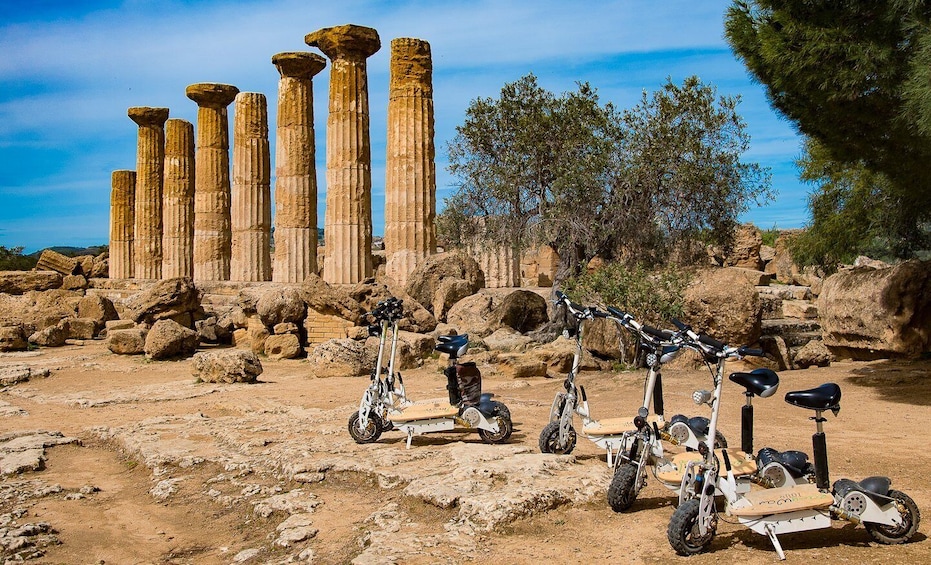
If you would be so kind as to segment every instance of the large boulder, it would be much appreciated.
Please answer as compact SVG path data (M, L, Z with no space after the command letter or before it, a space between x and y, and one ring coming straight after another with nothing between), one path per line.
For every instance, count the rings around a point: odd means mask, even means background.
M821 340L812 340L798 350L795 355L794 362L795 369L805 369L813 366L822 367L826 367L830 365L832 358L831 353Z
M194 312L199 308L199 299L198 292L190 278L184 277L179 277L156 282L143 291L127 299L125 304L127 309L127 317L137 323L145 322L150 324L163 319L171 319Z
M30 335L28 339L29 343L39 346L48 347L59 347L64 345L69 336L65 330L61 325L54 325L37 331Z
M308 355L308 364L312 369L311 374L315 377L359 376L368 375L375 363L375 356L371 347L367 347L367 342L361 342L346 338L329 340L318 345Z
M4 352L13 351L19 351L26 350L28 346L27 338L22 325L15 325L13 326L6 326L0 327L0 351Z
M484 274L476 260L463 252L445 252L427 257L409 276L405 292L429 310L433 308L434 299L443 280L449 278L458 279L468 282L472 291L468 294L473 294L485 286L485 279Z
M724 262L725 266L734 267L740 267L755 270L760 270L764 267L760 254L762 243L762 237L758 228L752 224L745 224L738 227L736 231Z
M89 318L95 320L99 328L103 328L107 321L119 319L119 317L111 300L105 297L97 295L84 296L78 303L77 308L77 317L82 318Z
M777 239L774 246L775 250L773 259L765 266L765 272L775 275L776 279L780 282L791 285L797 283L796 278L801 271L794 259L790 249L792 239L799 234L799 230L788 230L781 233Z
M493 295L484 293L477 293L462 299L452 306L447 314L447 323L461 333L469 333L482 338L492 333L496 328L492 327L491 320L492 313L497 303Z
M546 300L535 292L519 289L508 294L494 309L491 320L492 326L496 329L503 326L509 327L521 333L525 333L538 329L549 321L547 310L548 306Z
M264 354L271 359L294 359L301 356L303 352L298 336L294 334L286 333L288 334L281 334L271 335L266 338L264 342Z
M62 286L62 274L52 271L2 271L0 274L0 293L20 295L30 291L41 291L59 288Z
M264 324L268 326L274 326L281 323L289 323L301 324L306 314L306 305L298 289L289 287L273 288L268 290L261 295L256 303L256 311Z
M322 314L336 316L357 324L367 310L343 288L331 286L316 274L311 274L305 280L299 289L299 293L306 306Z
M147 330L140 328L132 328L128 329L112 329L107 331L107 346L110 351L115 354L128 355L139 355L145 353L145 346Z
M622 331L614 321L601 318L597 318L589 321L584 321L583 346L586 350L601 358L622 361L627 359L628 344L634 343L635 339L627 330Z
M452 278L447 278L441 282L434 296L432 304L432 311L434 316L438 321L445 322L447 313L450 307L460 300L474 293L473 285L464 279Z
M76 318L71 317L62 319L57 325L66 333L68 339L84 340L88 340L93 338L98 330L98 326L95 320L90 318Z
M839 356L863 359L891 356L916 357L931 349L931 261L909 261L894 267L879 269L860 269L838 272L825 280L817 302L825 344Z
M251 351L235 350L220 350L216 351L198 353L193 357L192 366L193 375L203 382L226 383L237 383L241 382L250 383L256 382L258 376L263 372L263 368L257 355Z
M196 351L198 344L198 336L196 332L183 326L172 320L165 319L156 321L146 336L144 350L147 358L159 360L192 355Z
M390 297L396 297L402 301L402 318L397 326L402 330L417 333L427 333L433 331L437 325L437 320L430 312L417 301L408 295L400 288L379 282L372 279L368 279L353 286L349 291L349 295L368 311L372 311L379 302Z
M728 269L712 269L701 272L689 285L684 294L683 317L696 331L703 332L718 340L733 346L755 344L760 339L762 307L756 287L748 282L746 278Z

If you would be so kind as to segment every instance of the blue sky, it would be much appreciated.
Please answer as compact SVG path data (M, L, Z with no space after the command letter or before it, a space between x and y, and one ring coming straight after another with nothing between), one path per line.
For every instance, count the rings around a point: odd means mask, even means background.
M0 3L0 196L0 246L25 246L27 253L50 245L94 245L108 242L110 175L113 170L135 168L136 126L125 113L130 106L170 107L170 116L196 122L196 105L184 96L185 86L198 82L221 82L266 95L274 123L278 76L270 57L281 51L311 50L302 40L307 33L323 27L352 23L377 28L383 47L368 62L373 166L373 232L383 234L384 171L389 44L395 37L415 37L431 42L434 66L438 203L451 194L454 180L446 171L446 142L452 138L470 102L477 97L498 97L501 86L533 71L542 86L558 94L576 88L576 81L586 81L598 89L601 100L625 108L636 104L642 92L655 90L669 77L677 84L692 73L718 88L719 94L742 96L740 110L751 136L751 148L744 158L771 168L777 200L744 216L761 227L798 228L807 221L806 198L809 189L798 181L794 161L800 153L800 137L768 106L761 86L752 82L723 39L723 19L729 0L678 1L628 0L588 2L565 0L287 0L127 1L33 0ZM327 69L314 79L320 226L324 214Z

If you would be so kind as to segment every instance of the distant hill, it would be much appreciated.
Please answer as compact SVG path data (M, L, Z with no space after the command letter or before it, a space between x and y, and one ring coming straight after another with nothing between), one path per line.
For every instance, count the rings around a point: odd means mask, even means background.
M104 245L97 245L99 246L82 247L60 246L56 246L45 248L70 257L76 257L86 255L91 255L96 256L103 252L108 250L108 246ZM41 249L27 256L32 257L37 260L45 249Z

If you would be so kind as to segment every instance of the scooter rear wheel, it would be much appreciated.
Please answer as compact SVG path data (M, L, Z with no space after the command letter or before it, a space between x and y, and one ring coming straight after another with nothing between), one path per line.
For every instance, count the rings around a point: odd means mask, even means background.
M607 492L607 500L612 509L616 512L621 512L630 508L636 499L637 494L635 484L637 473L637 466L628 463L620 466L615 472Z
M874 540L884 544L899 544L907 542L917 532L920 521L920 512L915 502L905 493L895 490L890 490L888 496L894 499L898 505L902 520L902 526L897 526L865 522L864 526Z
M566 454L570 454L576 445L577 437L574 428L570 426L568 432L568 438L565 445L559 445L559 432L560 420L555 420L547 424L541 432L538 444L542 453Z
M487 443L494 444L503 443L509 439L513 430L511 419L503 415L497 415L493 417L497 424L499 429L497 433L491 432L491 431L479 428L478 432L482 440Z
M680 505L674 512L667 529L667 538L673 548L679 555L688 556L701 553L707 549L716 533L714 525L703 537L699 534L698 519L700 508L700 499L695 498L687 501Z
M348 423L348 431L355 442L362 444L374 442L378 440L382 432L384 424L379 416L373 411L368 414L367 426L363 427L360 422L360 413L357 411L350 416Z

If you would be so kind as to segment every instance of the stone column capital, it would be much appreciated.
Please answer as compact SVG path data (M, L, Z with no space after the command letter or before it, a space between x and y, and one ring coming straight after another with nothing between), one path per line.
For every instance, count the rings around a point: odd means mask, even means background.
M276 67L283 78L287 77L303 79L310 79L324 69L326 65L326 59L318 54L309 52L282 52L272 56L272 62Z
M237 87L231 85L216 83L196 83L189 85L186 89L186 96L202 107L224 108L230 104L235 98L239 91Z
M320 29L305 36L305 42L310 46L319 48L330 60L338 59L349 59L362 60L376 53L382 45L376 29L350 24Z
M127 112L130 119L140 126L153 126L162 127L169 116L169 109L158 107L130 107Z

